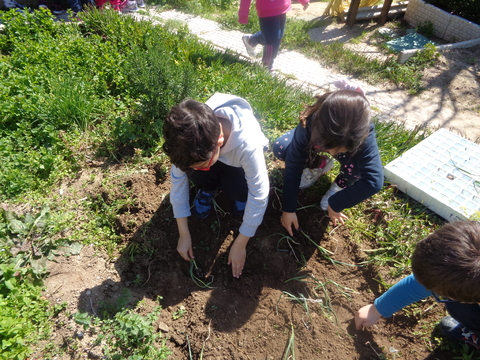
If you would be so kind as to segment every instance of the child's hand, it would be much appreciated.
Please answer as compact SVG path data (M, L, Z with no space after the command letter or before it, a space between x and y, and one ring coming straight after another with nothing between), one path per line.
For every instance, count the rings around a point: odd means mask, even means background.
M356 329L359 330L363 329L364 327L368 327L373 325L377 322L381 315L376 308L374 304L370 304L363 307L356 312L355 317L355 321Z
M281 218L281 223L285 229L286 229L289 234L289 235L293 237L292 225L295 230L298 231L299 229L298 219L296 213L284 212L283 211Z
M344 225L344 219L348 220L348 217L344 214L340 212L336 212L331 209L330 205L328 205L328 216L332 219L334 227L335 226L337 225L337 220L340 224Z
M177 248L178 253L187 261L189 261L194 258L193 253L191 238L189 237L179 237Z
M228 259L228 264L232 266L232 273L235 278L239 278L242 273L245 262L246 256L246 246L250 238L240 233L234 242L231 248Z

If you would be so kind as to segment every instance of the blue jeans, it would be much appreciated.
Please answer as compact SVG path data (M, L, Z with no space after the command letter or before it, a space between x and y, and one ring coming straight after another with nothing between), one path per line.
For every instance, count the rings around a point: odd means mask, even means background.
M480 336L480 305L476 304L469 304L457 302L447 302L444 304L448 312L453 318L473 332Z
M228 198L241 202L245 202L247 200L248 192L248 188L243 168L233 167L225 164L218 160L208 171L196 170L191 174L188 175L189 179L199 188L208 192L212 192L220 187Z
M73 13L75 14L82 11L85 8L83 7L89 5L95 7L96 7L96 4L94 0L67 0L68 5L71 7Z
M269 69L272 69L273 63L278 53L281 41L284 35L286 20L286 13L271 17L259 17L260 31L253 35L250 39L250 45L255 46L259 44L264 46L262 61L263 65Z

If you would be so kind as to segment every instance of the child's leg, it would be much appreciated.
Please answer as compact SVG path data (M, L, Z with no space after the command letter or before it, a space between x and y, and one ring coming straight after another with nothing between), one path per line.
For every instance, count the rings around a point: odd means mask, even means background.
M261 32L261 36L256 34L251 38L251 44L253 47L256 41L264 46L262 61L265 67L271 69L273 65L273 62L277 55L284 32L286 20L286 14L282 14L276 16L263 18L259 18Z
M81 0L67 0L67 2L69 6L72 10L73 13L76 14L81 11L83 10L83 5Z
M354 183L361 178L360 171L358 167L355 163L351 162L347 156L343 153L339 153L335 157L340 163L340 174L336 178L334 182L341 188L345 188L350 186Z
M220 178L221 186L222 190L228 198L240 202L246 202L248 194L248 188L245 176L244 169L230 166L217 161L221 170L221 174Z
M64 9L62 1L58 0L53 0L52 8L51 8L54 14L59 14L63 13Z
M440 328L443 334L449 339L462 345L466 344L470 348L476 350L480 350L480 305L476 304L468 304L456 302L447 302L445 305L448 311L451 316L444 317L440 323Z
M203 191L213 193L217 190L220 185L220 174L218 170L219 166L216 164L220 163L218 161L207 171L196 170L192 174L188 175L189 179L193 182L196 187Z
M476 333L480 336L480 305L476 304L470 304L455 302L448 302L444 304L449 314L461 324L466 326L470 330Z
M292 129L278 138L274 143L273 146L273 152L276 158L277 157L280 161L285 161L286 153L288 147L292 141L293 138L295 133L295 129Z

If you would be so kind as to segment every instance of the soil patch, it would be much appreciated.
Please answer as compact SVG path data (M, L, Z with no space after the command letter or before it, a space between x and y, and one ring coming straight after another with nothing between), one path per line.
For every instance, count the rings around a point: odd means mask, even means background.
M376 280L382 271L384 280L389 281L387 271L362 264L366 254L361 250L369 244L359 245L351 240L348 229L343 226L332 228L323 212L314 206L299 212L303 233L296 234L293 239L287 238L280 224L279 193L272 187L268 209L263 223L247 246L247 260L243 274L239 279L233 278L227 262L229 246L237 234L241 219L229 213L231 204L221 192L216 198L221 211L204 220L190 219L196 261L208 276L209 288L198 287L190 277L189 266L176 252L178 233L168 199L169 185L168 177L159 177L159 166L154 166L126 175L125 166L116 166L109 169L109 174L118 179L117 189L125 189L133 200L118 218L117 230L123 239L121 246L124 250L112 259L90 246L85 247L80 255L63 258L49 264L50 275L47 280L45 296L54 303L66 301L71 314L80 311L96 315L109 303L133 308L142 299L145 312L158 301L164 309L158 322L158 331L162 332L173 352L172 359L189 359L189 349L197 360L203 349L203 359L281 359L293 332L296 359L326 359L391 359L397 349L405 360L424 359L452 359L452 354L437 347L431 354L430 346L435 347L439 343L434 339L424 342L433 329L424 327L442 317L443 309L428 300L411 310L409 317L403 311L389 319L384 319L370 330L356 331L353 323L354 311L371 301L383 291ZM81 326L66 318L59 318L51 340L66 351L63 359L101 358L101 349L92 342L96 336L85 334ZM108 202L128 195L120 190L108 191L97 181L90 181L87 187L83 179L92 179L95 170L89 169L66 191L65 196L74 191L79 198L98 193ZM313 187L302 191L299 201L304 206L317 204L329 184L327 179L322 179ZM271 171L271 183L276 184L275 175L283 170L277 165ZM176 315L179 309L186 312L179 319Z

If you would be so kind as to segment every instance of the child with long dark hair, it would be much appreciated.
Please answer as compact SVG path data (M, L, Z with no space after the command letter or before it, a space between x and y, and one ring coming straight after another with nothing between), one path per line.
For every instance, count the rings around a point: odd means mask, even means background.
M359 87L352 86L353 90L339 90L318 96L315 104L306 108L300 115L300 125L283 135L275 141L273 148L276 157L285 161L285 167L283 193L283 203L281 223L293 237L293 229L298 230L299 226L296 210L299 189L312 185L315 180L333 167L333 158L340 163L340 172L325 195L321 198L320 206L333 221L335 226L338 222L342 224L347 217L342 211L355 205L377 193L383 187L383 169L375 136L374 125L371 121L370 105Z

